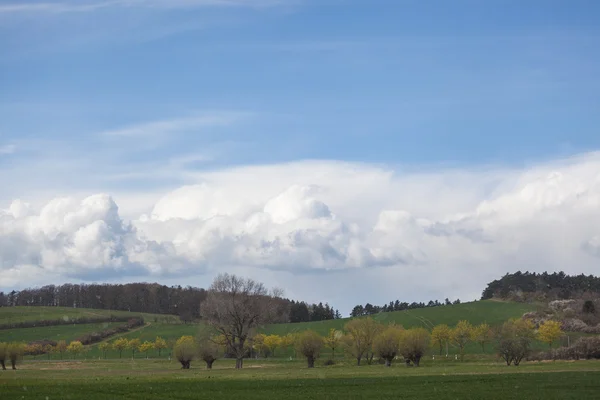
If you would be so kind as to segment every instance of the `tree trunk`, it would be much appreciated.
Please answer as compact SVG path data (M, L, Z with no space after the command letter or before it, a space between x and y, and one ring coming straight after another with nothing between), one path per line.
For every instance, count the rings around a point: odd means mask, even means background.
M4 360L0 360L0 364L2 368L2 370L6 370L5 362Z
M16 367L16 360L11 359L11 361L12 369L14 370L18 369Z
M236 367L234 368L238 369L242 369L243 367L243 357L241 358L236 358Z
M448 341L446 341L446 359L448 356Z
M391 367L391 362L392 362L391 358L386 358L385 361L385 366L387 367Z
M211 368L212 370L212 366L214 362L214 360L209 360L211 361L206 361L206 368L210 370Z
M419 367L420 366L420 362L421 358L422 357L418 356L414 358L413 362L415 366L415 367Z
M440 351L439 355L441 356L443 352L443 347L442 342L440 342L440 346L438 347L440 347Z
M307 358L308 368L314 368L315 360L315 358L311 356L310 356L308 357Z
M360 366L361 364L361 357L357 357L357 366Z

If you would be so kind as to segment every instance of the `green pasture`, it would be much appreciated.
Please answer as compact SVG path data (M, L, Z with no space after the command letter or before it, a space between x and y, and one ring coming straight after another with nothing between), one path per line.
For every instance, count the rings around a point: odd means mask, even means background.
M489 359L461 363L455 362L425 360L420 368L407 368L400 363L388 368L381 365L367 365L359 367L346 363L325 367L320 363L313 369L307 369L302 361L281 361L247 360L243 370L234 370L232 360L218 360L213 370L205 370L200 362L192 363L192 370L181 370L175 361L140 359L136 360L80 361L25 361L17 371L0 371L0 391L4 398L35 399L85 399L89 400L110 398L145 399L282 399L410 399L414 398L423 399L588 399L597 398L600 391L600 361L525 363L518 367L508 367Z

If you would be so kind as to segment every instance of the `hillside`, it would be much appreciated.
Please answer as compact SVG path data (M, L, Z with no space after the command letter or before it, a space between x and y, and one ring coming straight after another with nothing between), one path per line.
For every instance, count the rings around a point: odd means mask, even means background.
M67 320L73 320L79 318L90 318L103 317L107 318L111 316L138 317L140 316L147 320L164 319L168 316L163 315L140 313L123 311L103 310L80 308L58 307L26 306L17 306L15 307L0 307L0 325L5 324L29 321L52 320L56 320L60 319Z
M421 327L430 328L435 325L442 324L454 325L461 320L467 320L473 324L479 324L485 322L491 325L497 325L510 318L522 316L524 313L535 310L535 306L530 304L487 300L453 305L374 314L373 318L383 323L397 323L407 328L414 327ZM265 333L283 335L287 333L311 329L323 335L327 333L331 328L342 329L344 325L350 318L305 323L268 325L265 329Z

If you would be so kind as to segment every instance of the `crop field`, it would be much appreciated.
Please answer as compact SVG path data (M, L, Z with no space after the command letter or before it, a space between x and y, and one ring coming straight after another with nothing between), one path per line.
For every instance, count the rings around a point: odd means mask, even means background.
M15 341L28 342L43 339L47 339L56 341L61 340L71 341L87 333L99 331L123 324L122 322L116 322L112 323L81 324L73 325L63 325L43 327L11 329L0 330L0 342L10 342Z
M4 307L0 308L0 324L4 324L31 321L48 320L56 320L61 319L66 320L80 318L84 317L89 318L95 318L110 317L111 315L118 316L132 317L141 316L147 320L164 319L165 315L160 315L123 311L103 310L79 308L59 307L44 307L36 306L32 307L22 306L17 307Z
M388 368L378 365L356 367L348 361L332 366L309 369L300 361L270 360L247 360L243 370L234 370L232 360L218 360L213 370L205 370L200 362L195 362L190 370L181 370L174 360L135 360L69 361L63 362L25 361L17 371L0 371L0 392L4 398L35 399L96 399L117 398L140 399L230 399L234 398L255 399L356 399L367 398L390 399L554 399L596 399L600 393L600 361L525 363L518 367L507 367L492 359L460 363L456 362L425 360L420 368L407 368L400 363Z

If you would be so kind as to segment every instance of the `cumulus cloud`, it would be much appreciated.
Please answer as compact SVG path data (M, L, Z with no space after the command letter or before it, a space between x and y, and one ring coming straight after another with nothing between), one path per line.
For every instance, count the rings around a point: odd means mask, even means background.
M109 195L96 195L80 200L57 198L38 210L17 199L0 212L0 286L13 285L34 269L39 277L97 279L133 276L165 281L195 276L195 284L207 285L213 275L224 270L245 273L268 283L277 277L277 283L299 297L329 300L346 306L348 301L387 301L397 298L416 299L456 297L477 298L485 283L511 270L564 270L571 273L596 273L600 247L600 156L594 153L519 170L502 168L401 173L391 168L361 164L318 161L265 166L240 167L196 174L197 183L174 190L157 201L152 212L125 222L115 201Z

